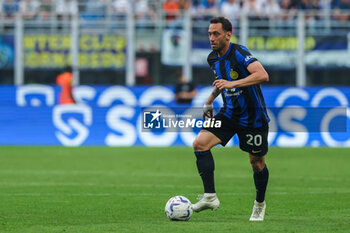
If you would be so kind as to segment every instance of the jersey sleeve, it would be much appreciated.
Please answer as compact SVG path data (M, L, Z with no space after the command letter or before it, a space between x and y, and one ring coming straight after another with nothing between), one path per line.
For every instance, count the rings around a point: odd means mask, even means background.
M213 51L208 55L207 60L209 66L212 67L212 66L215 62L217 59L217 58L214 52Z
M213 72L214 77L216 76L216 72L214 67L216 66L214 64L218 59L214 52L213 51L208 55L207 60L208 64L210 68Z
M247 48L243 46L239 46L235 53L238 63L246 68L249 67L247 66L253 62L257 61L257 59L251 54Z

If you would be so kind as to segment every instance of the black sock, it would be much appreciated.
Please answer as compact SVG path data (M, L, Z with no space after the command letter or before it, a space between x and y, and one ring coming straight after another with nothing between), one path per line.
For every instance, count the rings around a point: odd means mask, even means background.
M258 172L254 172L254 181L256 189L256 201L259 202L263 202L265 199L265 194L269 176L269 172L266 165L262 171Z
M208 151L198 152L194 152L196 156L197 160L196 162L197 164L198 171L202 179L205 193L215 193L214 178L214 169L215 167L213 158L211 153L209 149Z

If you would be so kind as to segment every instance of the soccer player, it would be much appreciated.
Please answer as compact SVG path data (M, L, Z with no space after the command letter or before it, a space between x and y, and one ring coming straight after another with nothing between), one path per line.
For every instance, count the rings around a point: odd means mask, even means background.
M73 74L72 67L70 66L66 66L64 71L63 73L58 75L56 79L56 83L61 87L61 90L59 94L59 104L74 104L75 102L74 98L73 97L72 90Z
M266 207L265 198L265 193L268 181L269 173L265 161L265 155L268 150L268 125L269 119L266 109L263 96L259 84L269 80L269 76L259 61L251 55L247 48L238 44L230 43L232 29L232 25L229 20L223 17L215 17L210 20L210 24L208 32L212 51L208 56L207 60L210 67L214 73L216 79L213 83L214 88L211 94L208 98L203 108L204 113L203 117L213 117L213 100L221 93L224 103L224 105L218 114L214 116L215 120L221 120L221 128L203 128L199 133L193 143L194 152L196 156L196 160L198 171L202 179L204 188L204 195L199 195L199 201L193 205L193 211L198 212L206 209L210 209L214 210L219 208L220 203L215 191L214 180L214 161L210 149L218 144L225 146L230 139L236 134L238 135L240 149L249 153L250 162L254 172L253 176L256 189L256 196L250 221L263 221Z

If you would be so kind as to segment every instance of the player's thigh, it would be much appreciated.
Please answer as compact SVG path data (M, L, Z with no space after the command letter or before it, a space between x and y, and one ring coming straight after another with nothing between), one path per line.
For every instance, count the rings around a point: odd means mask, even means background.
M202 129L197 136L193 143L193 147L195 151L204 151L209 150L214 146L221 143L221 140L216 136L212 133L206 130Z
M220 140L220 144L223 146L227 146L226 145L229 141L236 133L236 128L237 128L234 121L228 118L223 114L221 112L217 114L214 117L216 121L220 121L221 123L220 127L213 127L203 128L206 130L210 132L214 135Z
M268 126L263 126L265 127L255 128L242 128L238 130L237 129L237 133L239 140L240 149L247 152L253 156L263 156L267 153L268 149Z

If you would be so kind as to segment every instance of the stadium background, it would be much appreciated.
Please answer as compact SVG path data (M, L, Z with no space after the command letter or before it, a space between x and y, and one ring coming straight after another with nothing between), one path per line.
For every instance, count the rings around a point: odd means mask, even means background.
M350 0L198 0L78 0L0 0L0 203L0 232L7 232L236 232L348 232L350 191L348 148L326 148L350 146L349 122L350 80ZM223 205L217 213L206 212L193 216L189 224L169 223L162 212L167 199L178 194L185 195L194 201L201 188L190 146L195 133L146 134L139 130L141 108L158 105L172 110L179 106L174 100L175 85L180 75L195 84L198 92L188 109L201 107L211 90L212 76L205 60L210 50L207 33L208 19L217 15L225 15L232 20L234 28L232 41L246 45L265 67L270 75L270 82L261 85L276 127L271 127L270 141L271 147L267 160L272 175L267 196L269 207L264 225L252 225L248 223L254 192L248 160L238 148L214 148L218 192ZM59 105L56 78L67 64L73 66L75 105ZM230 145L237 145L236 137ZM219 98L214 105L221 104Z

